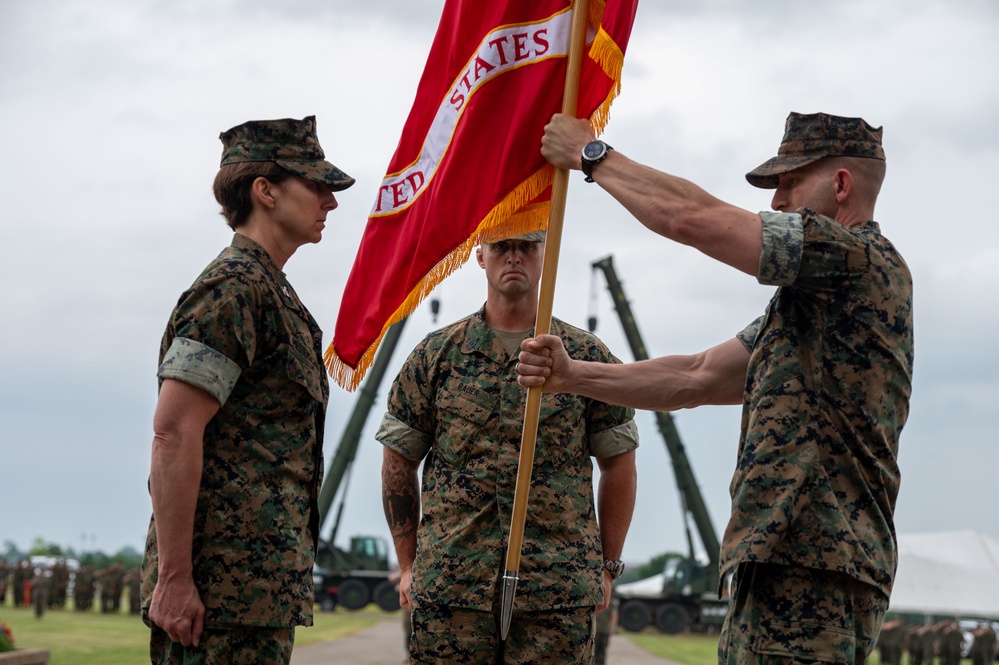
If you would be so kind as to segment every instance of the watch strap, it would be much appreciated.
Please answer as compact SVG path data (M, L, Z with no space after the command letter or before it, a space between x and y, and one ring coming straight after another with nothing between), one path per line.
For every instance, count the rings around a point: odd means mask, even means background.
M588 159L585 155L585 145L583 150L583 154L581 158L581 169L585 177L585 181L589 183L593 183L592 172L593 167L598 164L606 158L610 150L614 148L602 140L594 140L587 144L596 143L602 144L605 148L603 153L598 159Z

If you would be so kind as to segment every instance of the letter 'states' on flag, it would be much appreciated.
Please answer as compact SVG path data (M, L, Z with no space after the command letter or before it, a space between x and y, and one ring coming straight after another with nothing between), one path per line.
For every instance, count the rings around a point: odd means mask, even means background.
M333 340L324 357L328 369L338 384L353 391L364 375L387 328L413 311L438 283L467 261L473 248L496 231L527 231L546 227L553 170L540 154L541 136L550 117L561 110L572 19L570 0L447 0L433 45L399 144L378 191L343 295ZM580 79L577 117L589 118L597 134L604 128L610 104L619 92L624 55L639 0L590 0L589 27Z

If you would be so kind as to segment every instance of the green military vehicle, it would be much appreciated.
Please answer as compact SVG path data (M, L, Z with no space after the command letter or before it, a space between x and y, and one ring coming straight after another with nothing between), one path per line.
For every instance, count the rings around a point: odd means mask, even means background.
M727 611L727 599L718 596L720 544L673 420L669 412L656 412L655 416L672 463L683 511L688 547L688 557L667 559L660 583L658 576L647 584L636 583L615 589L614 594L620 600L619 625L630 631L640 631L652 622L661 631L671 634L692 630L706 632L719 630ZM592 263L593 270L602 269L630 347L636 360L645 360L649 357L621 283L614 268L612 256ZM694 543L690 526L692 520L708 560L698 560L695 555ZM590 329L595 329L595 318L591 316Z
M328 516L329 510L340 488L344 487L330 539L320 541L313 573L316 603L329 612L339 605L349 610L359 610L374 601L384 611L399 610L399 597L395 584L390 578L387 540L377 536L351 536L349 549L339 548L335 544L345 504L346 487L350 469L355 459L365 421L374 403L378 389L405 322L405 318L388 329L368 375L359 392L355 406L325 477L318 500L320 513L320 531Z
M339 605L349 610L359 610L374 601L384 611L399 610L399 597L395 584L389 580L388 548L385 539L374 536L352 536L349 551L336 547L325 541L321 541L314 569L315 599L322 609L330 611Z

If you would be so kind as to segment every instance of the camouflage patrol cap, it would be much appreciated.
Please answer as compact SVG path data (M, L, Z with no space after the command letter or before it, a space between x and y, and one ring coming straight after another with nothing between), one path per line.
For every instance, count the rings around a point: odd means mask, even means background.
M509 235L502 230L496 230L491 233L485 234L482 240L482 244L494 244L502 241L521 240L538 243L546 241L546 230L537 230L516 235Z
M341 191L351 186L356 181L327 160L317 138L315 116L307 116L301 120L289 119L249 121L221 133L220 138L224 147L220 166L244 162L274 162L282 168L307 180L329 186L332 191Z
M821 113L803 114L791 112L786 121L784 136L776 157L770 159L746 175L746 179L753 186L765 189L774 189L778 186L779 175L803 167L827 156L845 156L886 160L882 145L882 127L873 128L861 118L848 118Z

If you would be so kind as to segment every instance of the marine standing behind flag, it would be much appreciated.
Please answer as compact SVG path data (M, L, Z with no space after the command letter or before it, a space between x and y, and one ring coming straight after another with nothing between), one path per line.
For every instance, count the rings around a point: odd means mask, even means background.
M435 286L468 259L474 246L493 237L545 228L553 169L538 152L545 122L561 107L572 15L570 0L538 0L531 2L481 2L473 0L448 0L444 8L438 31L398 146L380 186L341 303L334 338L323 359L334 378L344 387L354 389L373 360L378 343L389 326L407 316ZM610 104L618 93L624 55L637 7L637 0L594 0L590 4L586 53L581 71L577 116L589 118L595 132L604 128Z
M411 664L514 665L532 663L592 663L595 613L608 604L612 581L624 571L621 555L632 517L637 479L635 462L638 434L631 410L569 395L545 395L541 404L537 452L530 484L531 511L523 527L522 583L506 622L500 621L503 596L497 584L517 491L526 393L515 381L519 344L533 333L537 312L546 234L535 232L481 244L475 256L487 279L486 302L478 311L427 336L410 354L392 385L376 439L385 446L382 470L383 503L400 567L400 605L412 611L412 638L409 649ZM573 357L593 363L618 362L599 338L554 318L550 329L564 341ZM600 468L599 488L594 498L593 462Z

